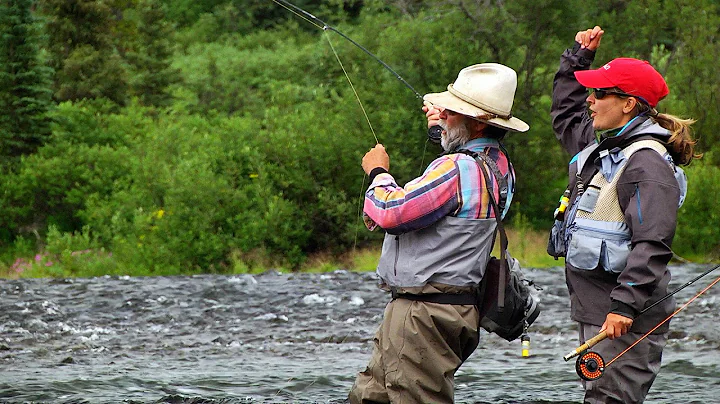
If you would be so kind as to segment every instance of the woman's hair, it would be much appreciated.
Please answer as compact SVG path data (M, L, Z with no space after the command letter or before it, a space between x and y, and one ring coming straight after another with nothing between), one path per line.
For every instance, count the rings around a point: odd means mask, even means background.
M684 119L670 114L660 113L657 110L642 102L638 102L636 109L639 115L648 115L654 119L660 126L668 130L671 135L667 142L669 152L675 164L682 165L687 165L691 163L693 159L701 158L703 153L697 154L694 151L694 147L697 142L692 136L691 125L696 121L693 119Z

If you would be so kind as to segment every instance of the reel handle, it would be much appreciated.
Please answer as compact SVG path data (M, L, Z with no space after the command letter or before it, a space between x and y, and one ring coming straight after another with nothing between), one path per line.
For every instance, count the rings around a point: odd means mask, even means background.
M441 141L442 128L438 124L428 128L427 134L430 141L438 145ZM423 104L430 109L434 108L433 104L428 101L424 101Z
M564 361L568 361L576 356L589 349L601 341L607 338L607 335L605 331L603 331L590 339L580 346L563 357Z

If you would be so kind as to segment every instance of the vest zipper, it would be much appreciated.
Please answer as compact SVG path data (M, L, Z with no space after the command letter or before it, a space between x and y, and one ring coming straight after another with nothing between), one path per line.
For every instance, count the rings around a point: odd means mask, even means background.
M570 210L567 213L564 219L564 232L565 250L567 253L567 248L569 245L572 235L575 231L577 229L577 225L575 223L575 218L576 216L578 203L582 192L581 192L576 195L574 200L570 206Z
M622 239L626 239L629 238L629 233L626 232L603 229L581 225L576 222L573 225L574 228L580 230L584 230L609 236L613 236L618 237Z
M399 256L400 249L399 244L400 242L399 235L397 235L395 236L396 244L396 249L395 253L394 268L393 266L394 272L394 274L397 278L397 267Z

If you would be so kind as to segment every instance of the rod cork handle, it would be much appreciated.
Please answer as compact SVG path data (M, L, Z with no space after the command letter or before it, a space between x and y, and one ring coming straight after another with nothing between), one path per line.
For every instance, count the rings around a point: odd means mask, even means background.
M605 331L602 332L593 337L580 346L563 357L564 361L568 361L578 355L592 347L601 341L607 338L607 335Z

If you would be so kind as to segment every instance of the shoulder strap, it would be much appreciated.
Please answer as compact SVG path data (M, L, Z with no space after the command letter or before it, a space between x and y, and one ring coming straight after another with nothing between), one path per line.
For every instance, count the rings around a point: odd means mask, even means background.
M496 162L490 158L487 154L472 151L465 149L461 149L454 152L457 153L465 154L474 158L480 167L481 171L483 171L482 166L478 160L479 157L492 172L494 177L498 184L499 192L499 200L497 204L500 210L501 214L496 216L500 217L505 210L509 190L507 179L502 174ZM489 179L485 176L485 180L492 200L493 191L490 187Z
M502 221L502 214L503 210L500 209L494 198L493 191L487 171L484 167L487 166L492 170L493 165L497 170L497 165L485 153L473 153L472 155L484 177L490 202L495 212L495 216L497 223L497 231L500 236L500 269L498 287L498 310L503 312L505 300L505 287L507 282L506 275L508 272L507 251L508 243L507 236ZM507 192L507 182L505 186Z
M595 143L585 148L578 153L571 159L570 163L577 162L577 173L581 173L585 165L589 161L589 156L599 147L598 143Z
M663 143L658 140L649 139L634 142L622 149L624 154L628 158L637 151L641 149L649 148L655 150L658 154L663 155L668 152L666 147Z

